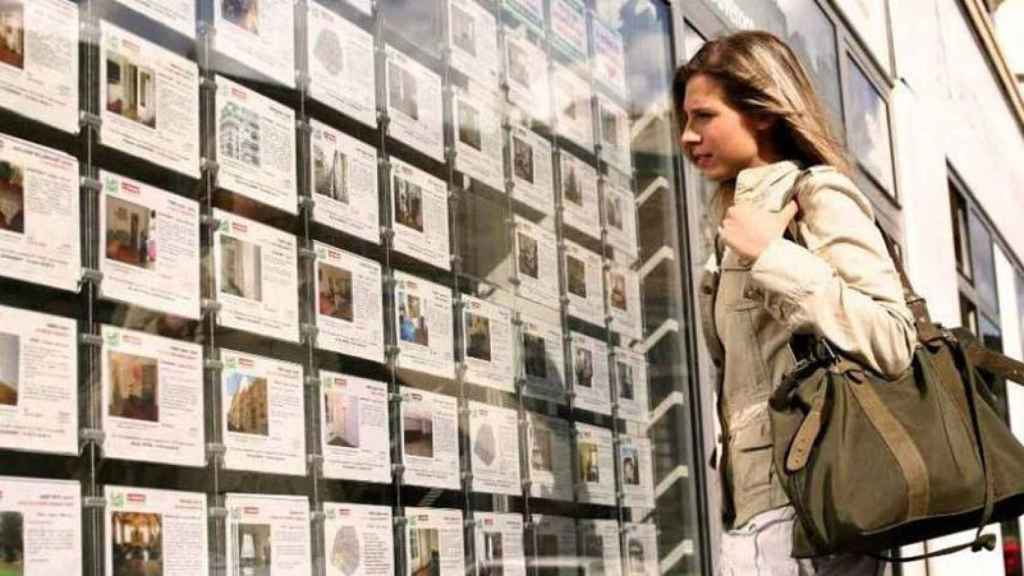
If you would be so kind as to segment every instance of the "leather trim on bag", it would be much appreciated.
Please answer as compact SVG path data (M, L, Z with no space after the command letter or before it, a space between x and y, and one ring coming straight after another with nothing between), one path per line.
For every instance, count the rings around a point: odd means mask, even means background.
M786 462L786 470L790 473L796 472L805 466L811 453L811 449L821 429L823 408L826 394L820 391L813 399L811 408L794 437L789 449Z
M849 388L869 419L893 453L907 483L908 489L907 493L908 505L907 518L913 518L927 515L930 496L930 490L927 467L921 454L911 440L907 431L888 409L870 385L866 384L851 385Z

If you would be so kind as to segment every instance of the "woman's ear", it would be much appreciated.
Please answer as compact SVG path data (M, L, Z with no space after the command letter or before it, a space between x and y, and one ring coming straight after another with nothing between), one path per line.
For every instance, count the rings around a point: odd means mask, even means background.
M773 115L761 114L753 115L752 124L755 129L760 132L769 132L777 125L777 117Z

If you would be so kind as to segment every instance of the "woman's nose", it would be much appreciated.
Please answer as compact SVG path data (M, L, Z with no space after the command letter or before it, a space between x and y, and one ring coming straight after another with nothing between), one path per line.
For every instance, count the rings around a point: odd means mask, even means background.
M680 138L680 142L684 147L689 144L695 144L700 142L700 136L693 130L687 127L681 131Z

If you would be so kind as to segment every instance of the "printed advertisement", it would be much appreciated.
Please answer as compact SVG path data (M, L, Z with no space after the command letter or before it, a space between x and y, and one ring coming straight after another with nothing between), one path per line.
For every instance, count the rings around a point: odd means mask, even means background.
M524 394L562 404L566 404L566 392L564 372L564 346L562 330L556 313L553 319L547 320L524 314L522 318L522 353L525 382Z
M514 378L514 348L512 314L510 310L470 296L463 296L464 353L465 377L467 382L511 393L515 393Z
M624 505L629 507L650 509L655 507L652 455L652 447L651 442L648 438L627 436L623 435L620 439L619 449L620 467L622 474L622 490L624 497Z
M106 485L104 489L105 506L105 576L158 574L164 576L190 576L209 573L207 530L208 523L206 495L202 493Z
M558 133L587 151L592 151L595 143L594 139L590 84L569 67L555 63L553 76L558 128Z
M4 42L0 43L0 107L10 110L67 132L79 133L79 9L77 4L66 0L9 0L0 5L0 13Z
M505 68L509 102L539 122L546 124L550 123L549 90L550 81L548 67L548 58L544 48L529 38L523 29L516 30L506 27L504 44L505 52Z
M394 206L392 211L393 245L394 249L439 268L451 270L451 255L449 243L449 214L447 186L444 181L394 157L391 157L392 195Z
M0 134L0 258L3 262L0 275L15 279L77 292L81 275L79 166L77 161L69 155L22 140Z
M78 454L78 386L77 381L78 359L77 325L74 319L0 306L0 449L67 454Z
M225 349L221 349L221 378L222 436L226 451L223 457L225 468L229 469L304 476L306 471L306 449L304 421L304 375L302 365Z
M196 38L196 0L115 0L118 2L190 38Z
M217 322L222 326L293 342L299 342L297 248L296 237L266 225L216 208L213 216L218 223L213 245L217 301L221 307L217 315Z
M461 576L466 574L464 544L464 528L462 511L453 509L405 507L405 515L407 519L406 530L406 569L405 576Z
M640 308L640 284L639 275L630 268L613 262L608 269L607 274L608 297L611 314L611 329L616 331L623 335L637 340L643 337L643 329Z
M649 396L647 373L647 363L644 355L622 348L615 348L614 353L614 359L618 407L618 417L643 424L648 422L650 417Z
M524 523L522 514L479 512L475 512L473 518L477 523L477 528L474 532L477 568L476 572L477 576L526 576L524 548Z
M0 561L0 570L15 576L51 575L82 576L82 518L81 485L78 480L66 481L0 476L0 548L5 552Z
M609 90L614 95L623 99L627 98L625 67L625 54L623 37L619 32L611 29L598 18L594 18L592 22L593 44L595 54L593 63L594 77L595 82Z
M384 342L382 272L380 263L319 242L313 242L316 256L315 292L317 296L317 347L322 349L382 363L384 359Z
M632 136L629 119L625 110L604 95L598 93L597 98L599 142L601 159L624 173L632 173L631 140Z
M557 241L554 233L517 215L514 219L516 262L516 277L518 281L518 294L528 299L549 305L557 300L559 295Z
M510 12L524 22L532 26L539 31L543 31L545 24L543 0L503 0L503 5L506 10Z
M311 552L310 508L308 498L304 496L267 495L228 493L225 497L225 506L228 512L226 531L227 575L306 576L312 573Z
M510 148L512 192L514 198L528 206L545 214L553 214L555 205L554 196L553 167L551 142L526 127L516 125L511 128L509 144Z
M582 232L595 239L599 239L601 235L600 222L600 205L598 191L598 174L595 168L579 159L564 149L560 152L561 184L561 191L563 202L563 220L565 224Z
M403 481L407 484L435 488L459 489L461 485L459 462L458 413L458 400L454 397L405 386L401 386L401 412L402 450L404 469Z
M204 439L205 423L203 409L203 357L200 345L103 325L100 330L103 341L102 366L102 425L106 435L103 446L104 456L111 458L198 467L206 464Z
M325 502L323 506L325 516L323 525L327 576L392 576L395 570L394 561L394 532L392 511L390 507L358 504Z
M473 401L468 401L471 451L472 490L478 492L522 496L522 487L520 465L518 414L514 409L499 407Z
M323 473L326 478L353 480L368 482L388 483L392 480L389 423L389 397L386 383L344 374L322 370L320 374L321 390L321 441L323 460Z
M451 50L451 63L453 68L487 86L496 86L498 69L497 23L494 15L483 7L475 0L449 0L449 34L448 43Z
M564 53L570 61L586 63L588 59L586 16L586 4L581 0L551 0L550 4L551 16L551 41L553 46Z
M572 241L563 240L564 258L568 304L568 310L571 315L595 325L604 327L605 322L604 306L605 302L602 281L603 260L600 254L591 251Z
M582 546L583 576L621 576L621 557L619 531L619 525L616 520L594 519L592 520L579 520L579 536Z
M370 127L377 126L373 35L317 2L309 2L307 14L307 54L309 70L309 95L314 99Z
M567 563L566 558L575 560L578 556L576 520L567 517L537 514L533 514L532 519L534 526L534 549L528 562L531 573L544 574L548 576L578 576L580 572L578 563L574 561Z
M199 178L199 127L199 70L196 63L105 21L100 21L100 104L102 124L99 141L107 147L136 156L155 164L195 178Z
M579 482L576 487L578 501L586 503L614 506L616 501L616 484L613 448L613 435L611 430L578 422L575 423L576 431L578 476Z
M194 319L200 319L200 210L197 202L113 173L100 170L99 177L103 190L100 196L99 217L103 240L100 244L100 271L104 274L100 289L101 296L164 313Z
M295 13L292 0L219 0L214 2L215 47L218 52L290 88L295 87Z
M505 187L504 173L502 115L496 95L477 84L471 84L469 88L453 87L453 112L456 135L455 150L455 169L497 190L504 191Z
M444 378L454 379L454 350L452 334L453 302L451 289L396 270L395 275L395 315L400 367Z
M629 190L612 184L611 179L606 179L603 187L604 195L604 213L605 229L607 233L606 240L608 244L633 258L638 257L637 215L637 211L635 198Z
M576 408L610 416L612 414L609 377L608 348L606 343L581 333L572 333L570 355L572 359L574 404Z
M626 545L625 549L627 572L628 576L659 576L659 560L657 544L657 529L654 523L625 523L624 527L626 532Z
M442 82L440 76L395 48L388 46L386 52L387 109L390 118L389 133L397 139L439 162L444 162Z
M290 214L297 214L297 197L296 142L294 135L295 114L292 109L219 75L215 78L217 84L216 107L216 144L219 167L217 178L218 187L237 193Z
M568 421L530 412L527 414L528 430L527 459L529 463L530 495L537 498L544 498L565 501L573 501L573 476L571 450L571 429Z
M375 244L380 244L378 155L375 148L367 144L316 120L311 118L311 150L310 179L314 204L313 217L315 221Z

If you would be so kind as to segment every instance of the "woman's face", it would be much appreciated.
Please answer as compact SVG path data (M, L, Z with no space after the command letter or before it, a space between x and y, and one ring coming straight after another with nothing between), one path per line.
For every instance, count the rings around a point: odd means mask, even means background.
M734 178L743 169L765 164L758 136L759 128L751 119L727 103L724 91L716 80L706 75L698 74L689 79L686 86L686 94L682 112L685 123L680 138L684 153L709 180L720 182Z

